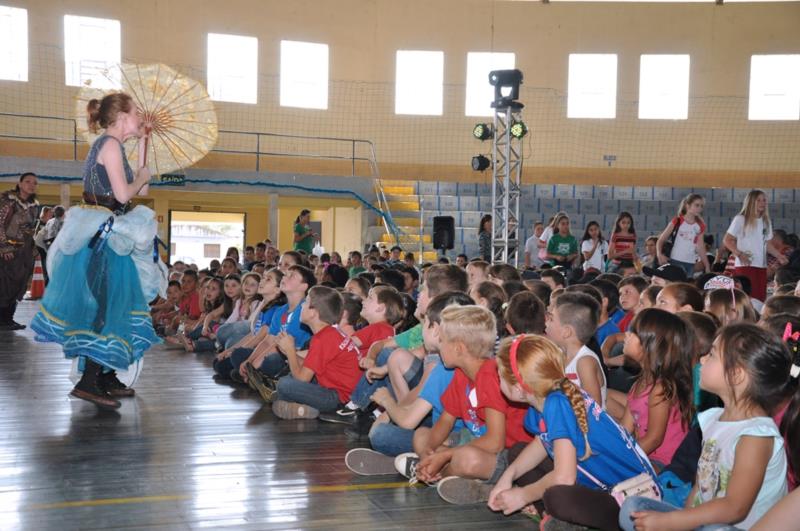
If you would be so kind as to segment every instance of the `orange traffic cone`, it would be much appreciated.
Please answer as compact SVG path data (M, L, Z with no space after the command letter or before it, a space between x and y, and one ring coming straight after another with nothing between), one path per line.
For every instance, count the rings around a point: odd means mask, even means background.
M31 284L29 300L37 300L43 297L45 289L45 285L41 260L38 256L35 261L35 262Z

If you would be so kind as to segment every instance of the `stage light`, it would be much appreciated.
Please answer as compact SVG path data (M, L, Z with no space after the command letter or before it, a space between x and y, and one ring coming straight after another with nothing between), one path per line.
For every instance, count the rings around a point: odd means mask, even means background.
M473 171L483 171L491 166L491 161L486 157L482 155L477 155L472 158L472 163L471 163Z
M493 108L499 108L511 106L518 108L523 108L522 104L516 101L519 99L519 86L523 80L523 75L521 71L517 69L511 70L497 70L489 72L489 82L495 89L495 99L491 106Z
M483 141L493 138L494 135L493 126L485 123L480 123L475 125L473 129L473 136L477 139Z
M525 123L521 121L518 121L513 123L510 129L510 133L514 138L519 139L523 138L528 132L528 129Z

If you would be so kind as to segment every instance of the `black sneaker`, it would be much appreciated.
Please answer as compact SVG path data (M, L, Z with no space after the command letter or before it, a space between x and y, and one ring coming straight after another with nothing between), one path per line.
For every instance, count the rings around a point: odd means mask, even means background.
M133 397L135 394L135 390L125 385L119 380L115 371L103 373L98 377L98 385L108 394L113 398L122 398Z
M359 410L356 415L352 426L345 430L345 435L352 440L361 440L368 436L370 430L376 418L371 411L363 411Z
M343 424L349 426L354 425L358 409L350 409L346 407L342 407L333 413L321 413L318 418L320 420L325 422Z

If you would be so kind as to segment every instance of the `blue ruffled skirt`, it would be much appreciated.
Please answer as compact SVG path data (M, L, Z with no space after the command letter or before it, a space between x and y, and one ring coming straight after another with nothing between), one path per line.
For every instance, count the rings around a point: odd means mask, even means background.
M154 262L153 240L157 229L154 211L140 205L124 215L114 215L106 208L83 205L71 208L67 213L64 225L49 250L47 260L50 282L31 325L37 341L61 343L66 357L77 361L73 365L73 380L82 368L81 357L89 358L108 369L116 370L124 383L132 386L141 370L143 353L152 345L161 342L152 327L148 303L158 294L164 295L167 281L167 268L160 259ZM88 244L109 218L113 216L113 224L107 237L90 248Z

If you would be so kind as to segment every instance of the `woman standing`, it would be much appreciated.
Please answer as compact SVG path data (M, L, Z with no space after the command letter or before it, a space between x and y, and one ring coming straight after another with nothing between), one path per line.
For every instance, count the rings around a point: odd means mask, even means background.
M787 264L787 259L771 243L773 234L768 209L766 196L762 190L751 190L744 199L743 207L739 214L735 216L723 239L723 243L735 258L734 271L736 275L746 276L751 282L751 297L763 302L766 298L767 278L766 280L767 252L775 257L780 265Z
M479 252L481 259L490 264L492 263L492 215L486 214L481 218L479 228Z
M303 209L295 220L294 233L294 251L304 251L307 257L311 255L313 250L314 244L319 238L318 234L314 233L310 226L310 210Z
M39 204L36 198L37 178L35 174L28 172L21 175L15 189L0 195L0 330L22 330L26 327L13 320L18 301L22 299L27 289L27 285L33 269L34 234Z
M135 195L146 195L151 177L148 167L141 165L135 173L129 166L123 146L125 140L132 137L145 138L137 107L128 94L116 93L90 102L87 109L90 130L105 129L105 133L95 140L85 161L83 204L70 209L62 228L49 250L51 284L31 325L37 340L61 343L66 357L76 360L77 371L83 374L70 394L104 408L119 408L121 403L115 398L134 396L132 386L140 372L143 353L153 344L159 342L149 318L148 302L158 294L164 295L168 271L155 253L154 240L157 226L154 211L141 205L133 207L130 201ZM145 142L140 140L138 161L145 160Z
M710 272L710 267L703 238L706 228L701 216L704 208L704 199L700 194L690 193L681 202L677 214L662 232L656 243L658 261L661 265L668 263L683 268L689 280L693 277L695 265L699 258L706 273ZM673 245L666 255L664 252L664 244L673 235Z

